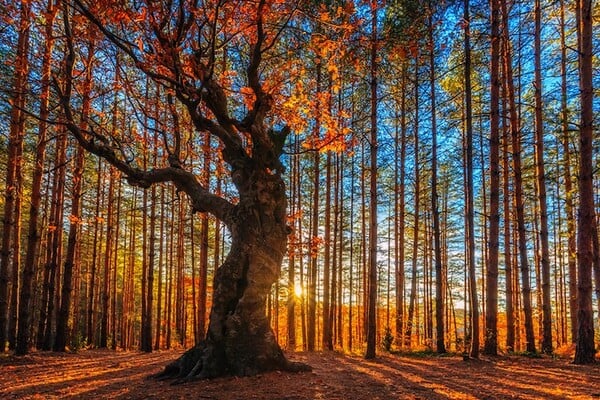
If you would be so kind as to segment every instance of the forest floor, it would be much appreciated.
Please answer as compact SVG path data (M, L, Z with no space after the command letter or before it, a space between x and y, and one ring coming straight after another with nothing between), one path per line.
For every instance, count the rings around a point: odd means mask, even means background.
M194 382L176 386L147 378L152 374L160 372L165 365L179 355L182 351L163 351L147 354L136 352L116 352L104 350L89 350L71 353L36 352L24 357L0 356L0 399L182 399L247 400L255 399L300 400L317 399L342 400L436 399L600 399L600 365L580 366L571 364L568 359L534 358L511 356L464 361L458 356L412 355L397 355L383 354L373 361L337 353L291 353L290 359L309 363L313 368L312 372L295 374L274 372L253 377L237 378L233 377Z

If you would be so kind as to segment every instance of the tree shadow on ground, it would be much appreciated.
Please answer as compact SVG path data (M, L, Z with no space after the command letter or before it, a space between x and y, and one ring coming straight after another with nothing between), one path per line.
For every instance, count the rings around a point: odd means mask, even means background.
M244 400L248 399L305 400L320 399L339 400L438 399L537 399L600 398L600 389L596 386L600 379L600 366L576 366L563 359L511 357L501 357L479 360L463 361L461 357L443 357L433 356L419 357L383 354L373 361L332 352L288 354L291 360L309 363L314 371L296 374L273 372L245 378L229 377L188 383L174 386L167 382L152 380L147 377L160 371L166 364L179 356L182 351L164 351L148 354L136 352L115 352L103 350L90 350L72 354L38 352L23 358L9 357L0 358L0 399L185 399Z

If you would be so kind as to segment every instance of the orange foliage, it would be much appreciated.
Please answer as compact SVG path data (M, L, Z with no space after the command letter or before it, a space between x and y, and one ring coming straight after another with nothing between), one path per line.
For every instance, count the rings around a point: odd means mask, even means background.
M310 251L311 257L316 257L318 254L320 247L324 244L324 240L322 237L318 236L313 236L310 240Z
M252 108L254 103L256 99L256 95L250 87L243 87L240 89L240 93L242 96L243 101L245 105L248 109Z

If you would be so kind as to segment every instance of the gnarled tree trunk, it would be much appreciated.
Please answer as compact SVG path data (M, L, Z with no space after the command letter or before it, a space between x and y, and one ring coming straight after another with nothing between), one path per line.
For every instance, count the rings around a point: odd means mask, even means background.
M233 173L233 178L240 191L240 201L232 210L230 229L232 242L230 251L224 262L216 271L213 301L208 330L205 340L195 347L189 350L180 358L166 367L158 377L173 377L185 380L214 377L226 374L247 376L270 370L304 371L311 369L305 365L288 361L277 342L265 313L267 297L273 283L278 279L281 263L286 250L288 230L285 218L286 197L283 179L277 174L271 175L265 170L244 168Z
M208 330L203 341L165 368L159 377L176 378L181 381L227 375L251 375L270 370L305 371L311 367L287 361L277 342L266 315L266 301L272 285L278 278L287 242L288 228L286 224L286 194L282 177L283 167L279 159L290 128L286 127L279 131L267 129L267 117L273 104L273 96L264 90L260 77L262 55L272 47L269 24L264 24L265 16L281 15L269 11L275 4L262 0L254 4L252 45L248 48L246 72L247 83L254 96L254 102L240 121L229 114L233 103L228 102L229 89L225 90L213 74L217 55L214 50L221 47L216 35L208 34L207 29L214 29L220 11L207 8L193 10L182 3L174 10L165 4L148 4L156 16L143 22L146 39L161 51L140 54L136 45L125 44L118 34L127 35L128 28L140 32L136 23L117 29L89 9L87 0L71 0L75 11L81 14L137 66L139 71L171 90L185 109L198 133L207 133L221 141L223 159L231 168L231 179L237 189L240 200L235 204L213 192L188 167L182 154L183 133L179 128L179 110L174 106L172 93L167 95L173 128L169 140L165 134L163 150L168 156L165 165L143 170L138 168L111 144L114 132L99 133L82 130L77 123L71 102L75 47L70 40L66 42L69 54L64 70L67 76L63 87L54 85L60 98L67 129L87 151L102 157L125 176L130 184L144 188L171 181L179 192L187 194L194 212L209 212L228 226L232 239L230 253L215 274L213 300ZM194 51L193 75L183 74L179 64L183 49ZM131 15L138 13L127 4L120 5L115 2L114 6ZM168 20L176 21L177 28L167 33L163 29ZM160 72L156 66L157 61L164 67ZM165 51L174 57L162 57ZM296 9L289 9L290 18ZM149 61L140 63L140 56ZM65 22L69 10L65 8Z

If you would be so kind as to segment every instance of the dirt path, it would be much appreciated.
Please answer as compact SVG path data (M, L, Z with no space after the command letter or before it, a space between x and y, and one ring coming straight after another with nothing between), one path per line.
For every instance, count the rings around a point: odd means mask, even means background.
M466 362L456 357L427 357L383 355L374 361L331 353L294 353L289 358L310 363L314 369L312 373L291 374L274 372L248 378L223 378L176 386L146 379L148 375L159 372L164 365L176 357L181 352L165 351L150 354L93 350L71 354L37 353L21 358L0 355L0 399L199 399L232 400L260 399L297 400L320 399L339 400L437 399L600 399L600 366L575 366L564 360L546 358L538 359L511 357Z

